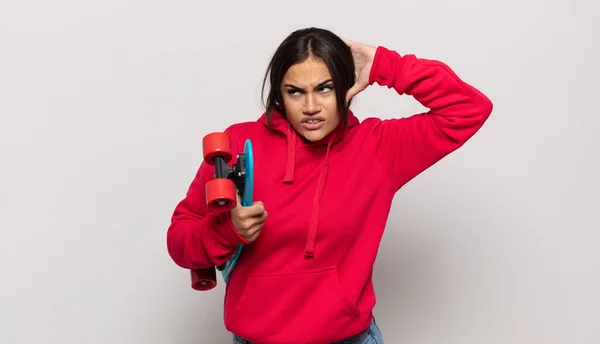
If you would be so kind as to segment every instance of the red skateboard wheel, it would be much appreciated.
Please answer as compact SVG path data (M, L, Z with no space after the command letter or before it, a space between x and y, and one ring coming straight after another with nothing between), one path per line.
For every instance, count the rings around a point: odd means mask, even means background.
M234 183L232 180L225 178L217 178L209 181L205 187L207 207L211 211L226 211L235 208L237 201L236 188Z
M206 135L203 139L203 147L204 159L209 165L213 165L213 158L216 156L220 156L224 159L226 163L230 162L232 158L232 154L231 143L229 135L225 133L220 132L217 132Z
M215 288L217 284L216 270L213 266L212 268L203 269L191 270L191 276L192 282L191 286L194 290L203 291L209 290Z

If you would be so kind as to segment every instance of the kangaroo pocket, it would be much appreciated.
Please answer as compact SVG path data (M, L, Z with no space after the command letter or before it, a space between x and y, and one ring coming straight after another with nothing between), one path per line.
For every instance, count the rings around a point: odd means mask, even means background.
M334 266L320 269L288 273L258 274L249 276L237 305L231 305L225 320L229 330L253 342L266 343L311 343L338 336L344 336L346 331L353 331L361 326L357 321L360 315L356 306L345 294L339 282L337 271Z

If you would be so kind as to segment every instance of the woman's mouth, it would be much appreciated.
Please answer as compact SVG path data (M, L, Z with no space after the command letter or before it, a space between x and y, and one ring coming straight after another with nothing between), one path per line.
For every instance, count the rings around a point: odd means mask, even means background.
M325 123L326 122L322 119L309 119L302 121L302 123L301 123L304 128L308 130L317 130L321 128Z

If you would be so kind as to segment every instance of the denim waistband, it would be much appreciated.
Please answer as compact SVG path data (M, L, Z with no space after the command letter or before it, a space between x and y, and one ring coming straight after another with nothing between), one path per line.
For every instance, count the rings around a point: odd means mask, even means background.
M358 334L346 339L332 343L333 344L361 344L371 335L370 328L369 326L368 328Z
M371 326L368 327L368 328L361 332L357 334L343 340L331 343L332 344L360 344L364 342L371 334ZM234 343L237 344L253 344L253 343L243 338L236 335L234 335Z

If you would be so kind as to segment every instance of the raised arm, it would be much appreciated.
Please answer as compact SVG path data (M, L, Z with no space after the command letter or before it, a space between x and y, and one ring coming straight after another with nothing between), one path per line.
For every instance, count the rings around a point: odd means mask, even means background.
M450 153L459 148L479 130L492 112L492 102L479 91L462 80L443 62L418 58L413 55L402 55L382 47L378 47L369 74L369 86L375 83L393 89L399 94L411 95L424 106L430 110L426 113L416 114L409 117L383 120L371 117L364 122L370 125L378 157L394 183L399 188Z

